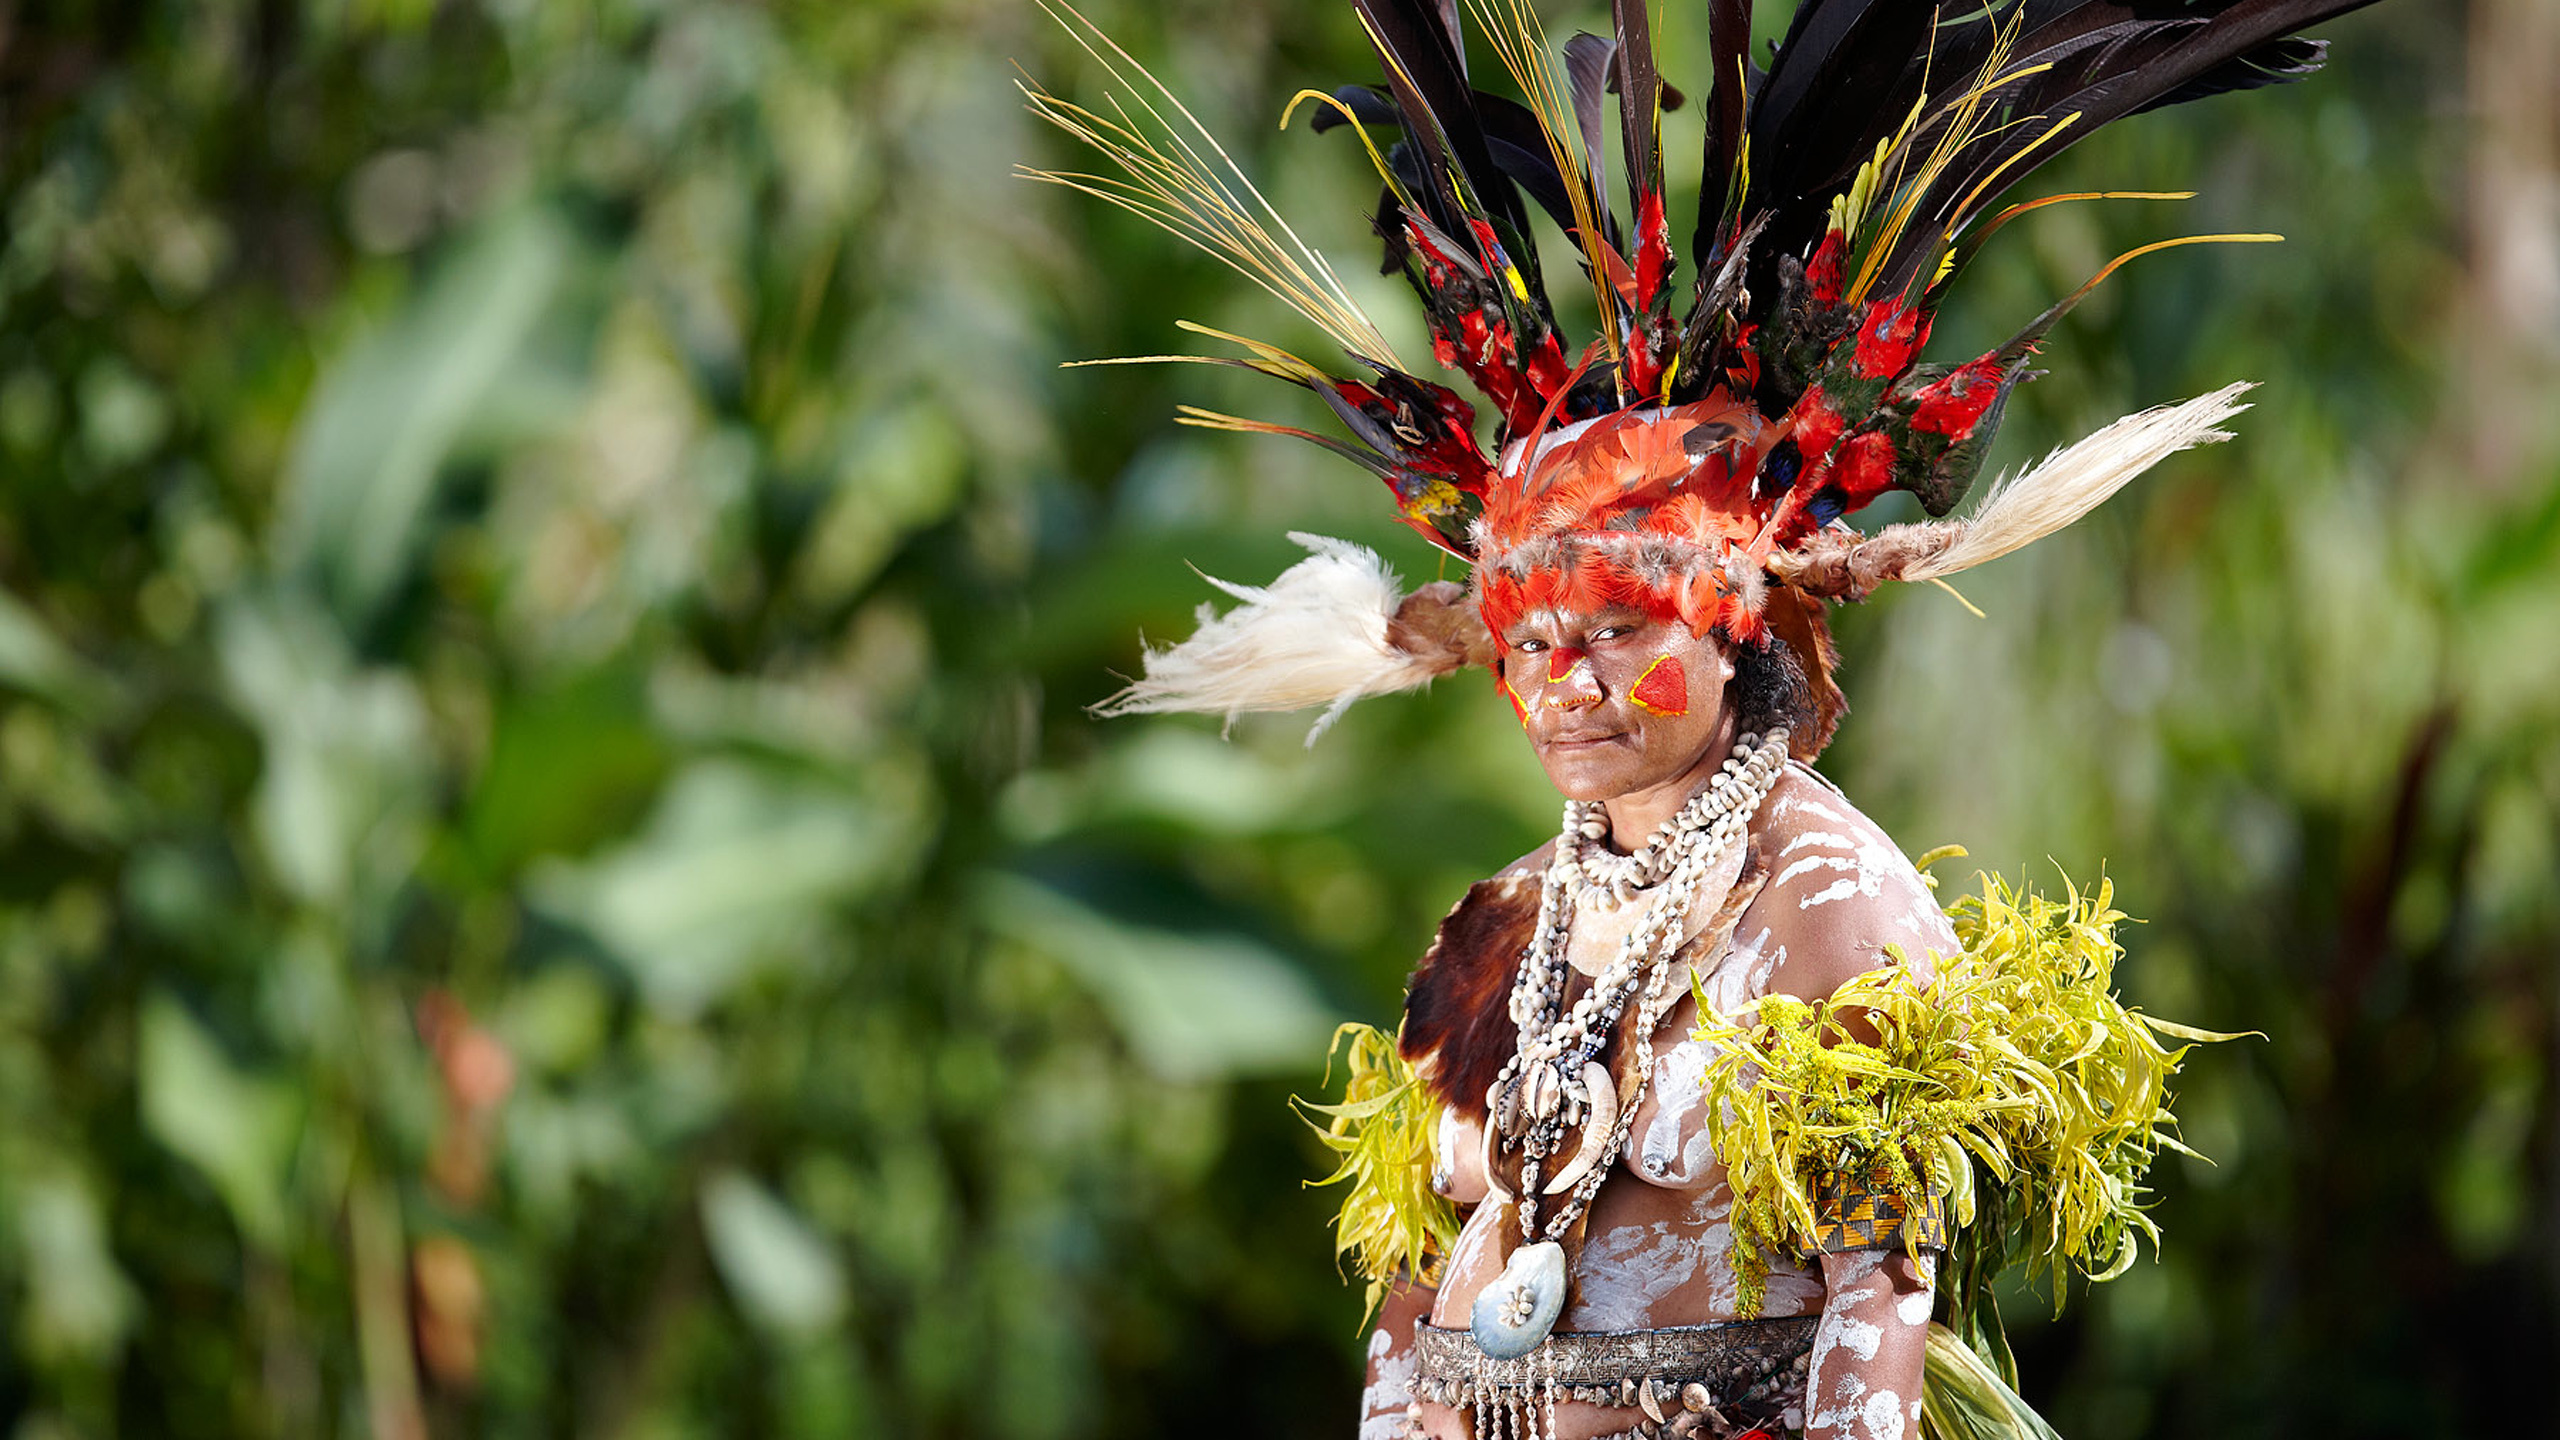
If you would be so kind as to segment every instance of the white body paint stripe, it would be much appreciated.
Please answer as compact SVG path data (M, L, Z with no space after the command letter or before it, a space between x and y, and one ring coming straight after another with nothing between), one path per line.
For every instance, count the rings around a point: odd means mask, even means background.
M1779 874L1773 884L1778 887L1783 887L1799 877L1817 870L1855 871L1860 867L1854 859L1831 856L1817 855L1801 858Z

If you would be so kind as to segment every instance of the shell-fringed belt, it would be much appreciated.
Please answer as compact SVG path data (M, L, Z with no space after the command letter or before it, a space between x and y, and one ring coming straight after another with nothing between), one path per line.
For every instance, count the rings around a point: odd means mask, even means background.
M1416 1324L1417 1399L1457 1407L1511 1404L1549 1394L1594 1404L1643 1407L1650 1415L1698 1408L1683 1401L1700 1401L1719 1410L1737 1404L1755 1407L1780 1393L1800 1396L1819 1316L1810 1316L1618 1332L1557 1332L1525 1355L1505 1361L1487 1356L1467 1329Z

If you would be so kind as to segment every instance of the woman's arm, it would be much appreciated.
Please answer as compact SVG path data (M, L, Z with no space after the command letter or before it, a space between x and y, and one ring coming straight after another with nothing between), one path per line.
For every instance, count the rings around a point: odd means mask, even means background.
M1924 976L1934 972L1934 959L1958 953L1958 941L1928 887L1887 836L1836 792L1805 776L1790 773L1773 794L1761 836L1775 873L1744 924L1767 924L1785 947L1768 988L1810 999L1826 997L1853 976L1893 962L1885 947L1897 946L1906 964ZM1807 1440L1907 1440L1916 1434L1934 1282L1935 1254L1925 1251L1917 1261L1899 1247L1828 1253L1821 1258L1826 1294L1812 1355L1803 1419Z
M1804 1416L1805 1440L1904 1440L1917 1432L1928 1322L1932 1310L1935 1255L1926 1251L1917 1262L1903 1251L1859 1250L1824 1255L1822 1265L1827 1293L1812 1353Z
M1382 1305L1368 1340L1358 1440L1404 1440L1416 1394L1415 1325L1429 1315L1435 1296L1434 1290L1409 1279L1393 1285Z

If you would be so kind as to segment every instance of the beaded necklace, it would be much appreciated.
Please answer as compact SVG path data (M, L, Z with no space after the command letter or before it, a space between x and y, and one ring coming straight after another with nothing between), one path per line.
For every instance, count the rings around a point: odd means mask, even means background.
M1578 1223L1609 1171L1608 1159L1622 1148L1651 1076L1651 1046L1643 1042L1667 1010L1670 961L1687 942L1687 912L1705 875L1734 848L1781 771L1788 752L1786 730L1741 735L1716 777L1630 855L1606 850L1607 815L1597 802L1567 802L1558 843L1544 874L1537 929L1522 958L1508 1007L1519 1034L1514 1053L1488 1091L1484 1160L1498 1198L1516 1203L1523 1244L1475 1302L1471 1329L1488 1356L1506 1360L1527 1353L1545 1339L1562 1307L1566 1283L1562 1238ZM1562 1007L1572 920L1578 908L1615 909L1647 891L1647 909L1590 988L1567 1010ZM1622 1102L1616 1079L1598 1058L1630 1001L1638 1004L1633 1084ZM1509 1151L1520 1155L1518 1194L1505 1194L1496 1160ZM1582 1139L1574 1155L1541 1184L1547 1165L1576 1127ZM1560 1197L1541 1223L1541 1197Z

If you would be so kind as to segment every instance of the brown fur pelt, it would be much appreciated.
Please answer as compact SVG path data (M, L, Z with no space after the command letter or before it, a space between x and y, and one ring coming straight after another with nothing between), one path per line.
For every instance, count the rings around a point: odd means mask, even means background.
M1437 581L1425 585L1403 598L1388 625L1387 640L1391 647L1425 662L1444 675L1472 667L1493 665L1498 657L1494 640L1466 589L1455 582Z
M1861 601L1887 581L1900 580L1905 573L1938 556L1966 532L1963 521L1889 525L1871 538L1845 528L1824 530L1806 538L1791 550L1772 554L1768 566L1780 579L1812 595L1835 601Z

